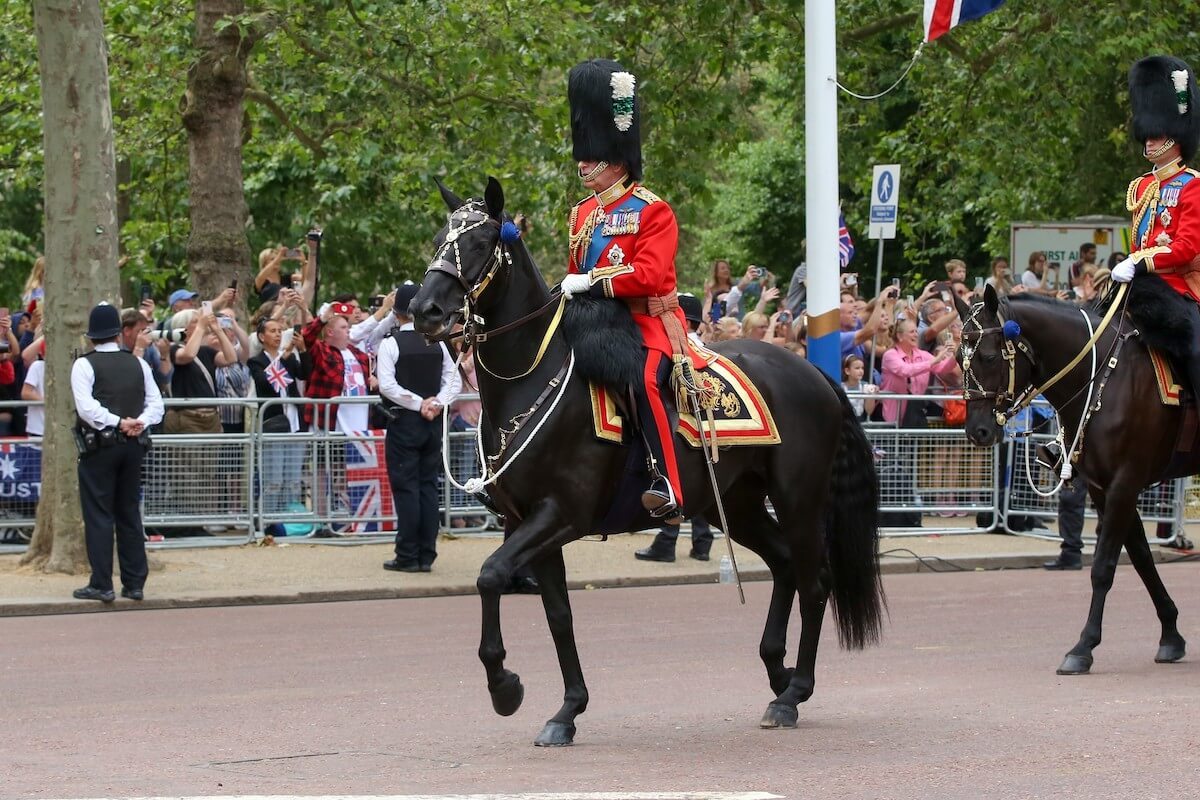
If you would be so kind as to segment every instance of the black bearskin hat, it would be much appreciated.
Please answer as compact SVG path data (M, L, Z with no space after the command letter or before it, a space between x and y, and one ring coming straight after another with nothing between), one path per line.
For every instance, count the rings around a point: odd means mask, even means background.
M568 79L568 91L574 159L578 161L604 161L623 164L633 180L641 180L642 164L640 140L640 104L636 90L636 78L615 61L603 59L591 59L571 68Z
M1183 160L1190 164L1200 143L1200 98L1194 74L1186 62L1171 56L1152 56L1141 59L1131 67L1129 75L1129 89L1133 116L1132 131L1134 139L1144 145L1147 139L1157 136L1171 137L1179 144Z

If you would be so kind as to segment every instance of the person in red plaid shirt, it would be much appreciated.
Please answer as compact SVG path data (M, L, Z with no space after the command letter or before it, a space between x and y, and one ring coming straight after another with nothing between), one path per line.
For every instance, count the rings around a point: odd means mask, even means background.
M304 394L310 398L365 397L374 386L376 378L372 377L368 355L350 342L350 319L355 309L347 303L333 302L322 307L318 316L302 329L302 335L311 360L311 370ZM330 498L338 498L333 516L349 513L345 482L345 449L339 446L327 449L328 461L318 473L313 490L314 506L319 516L331 517L328 507ZM304 406L304 422L313 431L337 431L347 434L368 431L369 406L365 404L322 404ZM316 531L316 536L331 536L335 533L325 526Z
M312 398L330 398L342 396L366 396L373 387L374 378L371 374L368 354L350 343L350 318L354 312L353 306L343 303L333 303L322 308L320 314L303 328L302 335L312 362L312 370L306 386L305 396ZM336 430L349 433L367 430L368 405L306 405L304 409L304 425L321 430Z

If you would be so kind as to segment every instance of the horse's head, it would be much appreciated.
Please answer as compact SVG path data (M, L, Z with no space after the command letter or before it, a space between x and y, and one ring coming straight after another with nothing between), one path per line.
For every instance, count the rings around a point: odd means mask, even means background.
M428 336L439 336L445 333L453 323L453 317L466 305L475 303L508 258L504 244L514 242L519 236L519 228L503 219L504 193L496 178L489 178L483 200L471 199L464 201L438 181L439 191L450 212L447 223L434 238L435 252L428 266L419 291L410 304L409 311L417 331Z
M1010 307L1002 303L991 285L987 285L982 302L969 306L959 298L955 298L956 308L963 322L962 344L957 355L963 374L964 395L967 402L965 432L969 440L977 446L991 446L1000 439L1005 421L1005 414L1011 407L1018 390L1031 384L1032 357L1016 320L1005 316ZM1019 349L1029 357L1017 358Z

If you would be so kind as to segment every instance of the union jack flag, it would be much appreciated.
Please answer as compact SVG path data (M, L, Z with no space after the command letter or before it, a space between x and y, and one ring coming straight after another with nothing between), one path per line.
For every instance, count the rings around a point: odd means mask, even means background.
M278 358L271 361L265 371L265 375L272 388L279 393L284 393L289 385L294 382L290 374Z
M839 212L838 251L839 249L839 263L841 268L845 268L853 257L855 252L854 244L847 229L843 213Z
M962 22L977 19L994 10L1003 4L1004 0L925 0L924 16L925 28L925 41L929 42L934 40Z
M346 460L346 481L348 498L353 517L357 521L350 524L344 532L349 533L358 533L395 530L393 500L387 474L385 454L384 431L375 430L367 432L366 437L352 436L345 446Z

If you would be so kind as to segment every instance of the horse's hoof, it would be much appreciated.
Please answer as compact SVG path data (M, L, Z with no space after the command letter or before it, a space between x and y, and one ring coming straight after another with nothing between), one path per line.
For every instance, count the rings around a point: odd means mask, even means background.
M553 721L548 721L534 741L534 745L540 747L562 747L572 745L576 729L573 724Z
M773 702L769 704L767 709L760 723L760 727L765 729L782 728L796 728L798 724L798 711L796 707Z
M494 687L489 687L494 710L501 716L510 716L518 710L523 702L524 688L517 674L510 671L505 670L503 675Z
M1180 640L1179 642L1165 644L1161 644L1156 654L1155 659L1155 663L1173 663L1179 661L1184 657L1186 648L1184 641Z
M1055 672L1059 675L1079 675L1088 674L1093 663L1093 657L1090 655L1084 655L1068 654L1060 666Z

